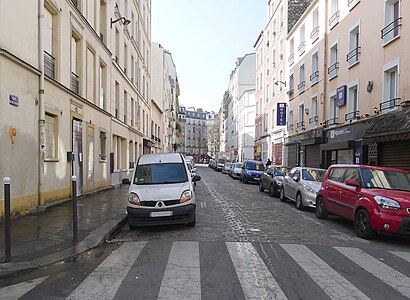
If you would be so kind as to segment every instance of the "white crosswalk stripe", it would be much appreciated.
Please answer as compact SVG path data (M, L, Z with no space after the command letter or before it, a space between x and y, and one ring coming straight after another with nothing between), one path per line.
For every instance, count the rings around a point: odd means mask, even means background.
M357 248L345 247L333 247L337 250L351 260L371 274L378 278L398 291L405 296L410 298L410 278L397 271L370 255Z
M228 242L226 244L232 261L242 287L244 294L247 299L287 299L287 298L272 275L251 243L247 242L240 243Z
M28 281L13 285L5 287L0 289L0 298L3 299L17 299L21 297L31 290L33 289L40 284L50 276L46 276L44 277L43 277Z
M403 252L395 251L391 251L389 252L407 261L408 262L410 262L410 252Z
M200 271L199 252L199 242L174 242L172 246L167 266L163 278L158 297L158 299L201 299Z
M333 299L370 299L351 283L332 268L308 248L304 245L288 244L281 244L281 247L285 249L287 252L299 265L323 290L326 293Z
M146 242L128 242L130 243L125 243L117 249L108 257L66 298L69 299L112 299L117 291L123 280L146 244Z

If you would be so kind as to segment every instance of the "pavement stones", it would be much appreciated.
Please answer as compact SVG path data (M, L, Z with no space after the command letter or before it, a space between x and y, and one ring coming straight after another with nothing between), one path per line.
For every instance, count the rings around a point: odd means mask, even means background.
M78 197L78 244L73 243L72 222L72 202L68 199L61 201L39 213L13 219L11 223L11 262L2 264L4 257L4 238L5 226L4 222L0 223L0 278L31 270L68 259L102 244L119 228L123 226L126 221L126 202L128 190L128 186L114 187Z

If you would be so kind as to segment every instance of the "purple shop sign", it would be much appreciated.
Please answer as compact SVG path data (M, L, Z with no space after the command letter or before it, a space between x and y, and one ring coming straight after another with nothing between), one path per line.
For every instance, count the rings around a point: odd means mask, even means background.
M285 126L286 124L286 103L277 103L277 125L280 126Z

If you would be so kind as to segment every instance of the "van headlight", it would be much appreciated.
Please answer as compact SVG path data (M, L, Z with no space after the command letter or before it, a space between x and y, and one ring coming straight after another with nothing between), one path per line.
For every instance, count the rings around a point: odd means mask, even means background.
M136 196L138 195L134 193L130 193L128 196L128 202L134 205L140 205L140 200L138 196Z
M400 204L396 201L394 200L383 196L377 195L378 196L374 196L374 200L383 208L392 210L396 210L400 209Z
M182 203L190 201L192 198L192 192L189 190L184 191L181 195L180 199L180 203Z

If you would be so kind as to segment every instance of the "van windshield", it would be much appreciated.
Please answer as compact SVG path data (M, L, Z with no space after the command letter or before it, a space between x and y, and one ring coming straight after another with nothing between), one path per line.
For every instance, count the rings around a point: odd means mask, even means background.
M246 169L249 170L263 171L264 169L264 164L261 162L247 162L246 165Z
M184 164L180 163L167 163L165 164L157 164L143 165L139 165L136 170L136 174L134 180L134 184L139 185L164 184L169 184L187 182L188 180Z

